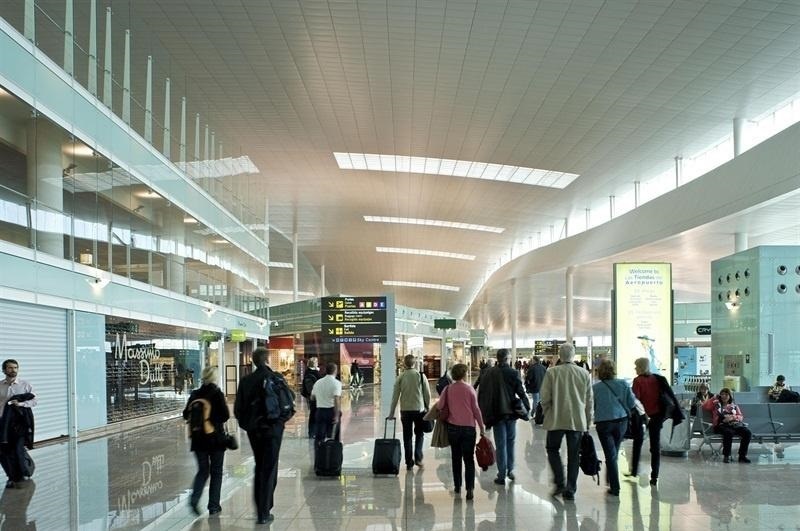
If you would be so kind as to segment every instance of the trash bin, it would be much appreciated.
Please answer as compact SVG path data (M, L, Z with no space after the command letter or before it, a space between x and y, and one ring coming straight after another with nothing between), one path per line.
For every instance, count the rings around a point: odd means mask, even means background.
M691 441L691 422L689 418L688 411L684 411L685 418L678 426L673 426L673 422L671 418L665 420L661 432L660 440L661 454L665 456L680 457L687 457Z

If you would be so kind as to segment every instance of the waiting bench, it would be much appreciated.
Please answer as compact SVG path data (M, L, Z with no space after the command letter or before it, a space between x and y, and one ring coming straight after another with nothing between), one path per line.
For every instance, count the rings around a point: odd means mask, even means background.
M750 404L739 404L745 416L745 421L752 434L752 440L761 443L772 441L777 444L784 441L800 440L800 404L752 403ZM702 451L702 447L708 444L712 451L712 456L718 456L722 441L722 436L713 431L712 412L700 408L697 416L694 417L691 432L692 438L701 438L702 442L698 448L698 452ZM719 444L715 449L714 444Z

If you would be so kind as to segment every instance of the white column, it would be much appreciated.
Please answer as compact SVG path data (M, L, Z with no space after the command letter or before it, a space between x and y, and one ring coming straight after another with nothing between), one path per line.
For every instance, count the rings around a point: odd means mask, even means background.
M152 144L152 56L147 56L146 79L145 111L144 119L144 138L147 142Z
M446 373L448 362L447 347L446 343L447 335L447 329L442 329L441 345L440 354L440 376Z
M565 297L566 329L565 334L566 338L566 342L571 343L573 339L573 286L574 266L568 266L566 272L566 292Z
M34 0L25 0L24 13L24 32L23 30L24 37L35 44L35 4Z
M194 154L194 161L196 162L200 160L200 115L198 112L195 117L195 131Z
M88 70L87 88L93 96L97 96L97 53L96 8L96 0L91 0L90 5L89 34Z
M321 287L320 288L320 297L325 297L326 295L325 274L325 264L322 264L320 270Z
M298 233L294 231L292 242L292 252L293 274L293 301L298 301L298 286L299 282L298 271L299 268L298 263Z
M614 219L615 215L615 196L610 194L609 199L609 219Z
M585 212L585 230L589 230L590 229L591 215L591 209L586 207Z
M111 19L111 7L106 7L105 30L104 62L103 85L103 102L107 107L112 108L113 95L112 74L113 65L112 56L112 43L111 36L112 32Z
M516 285L516 278L512 278L510 282L511 284L511 293L512 297L511 308L511 362L512 368L517 358L517 349L518 313L518 299Z
M57 127L41 115L30 120L27 129L27 183L28 195L36 200L38 204L44 206L43 211L61 213L63 210L63 182L62 149L63 134ZM37 225L36 238L36 248L41 251L64 259L64 236L61 230L56 226L56 232L47 232Z
M743 126L744 120L738 117L733 119L733 144L734 158L740 155L742 151L742 136Z
M169 160L171 157L171 141L170 134L171 136L170 95L170 79L168 76L165 80L165 105L164 110L163 133L163 147L162 152Z
M387 338L385 343L379 345L380 381L380 394L381 414L378 420L379 426L376 426L378 433L383 433L383 421L389 414L389 408L391 404L393 389L396 379L396 371L397 357L395 347L395 325L396 313L394 295L390 294L386 294L387 306L386 314L387 326Z
M182 166L182 168L185 172L186 154L186 97L182 97L181 104L180 133L179 156L179 161Z
M734 252L736 253L744 251L748 249L749 247L748 237L748 233L740 233L738 232L734 234L735 240L735 248Z
M634 181L634 208L638 208L640 204L640 193L641 183L638 181Z
M131 85L130 72L130 30L125 30L124 51L123 78L123 93L122 116L123 121L130 126Z
M679 156L674 157L675 165L675 187L677 188L681 186L682 180L682 165L683 159Z
M177 254L171 254L167 256L168 261L165 272L167 276L165 283L166 288L171 291L182 295L186 293L185 278L185 258ZM183 244L186 236L186 232L183 211L174 207L166 207L163 215L166 237L174 241L179 245Z
M74 74L74 63L73 59L74 53L74 31L73 0L66 0L65 9L64 34L64 71L71 76Z

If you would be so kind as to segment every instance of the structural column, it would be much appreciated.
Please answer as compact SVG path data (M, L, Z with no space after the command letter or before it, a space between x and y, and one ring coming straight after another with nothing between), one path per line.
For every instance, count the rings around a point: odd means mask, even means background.
M381 413L377 429L379 433L383 433L383 419L390 414L389 409L391 405L392 394L397 375L396 374L397 359L395 343L395 326L396 312L394 294L386 294L386 343L379 344L380 382L380 403Z
M59 128L43 117L38 116L31 119L27 128L27 186L28 194L38 205L35 215L35 249L62 258L64 257L64 244L63 223L51 223L49 227L43 223L54 214L59 220L63 209L63 180L62 151L63 134Z
M574 266L567 267L565 280L566 280L565 306L566 324L565 338L567 343L571 343L573 340L573 282L574 272Z
M734 252L736 253L744 251L749 248L748 237L748 233L735 233L734 238L735 236L735 247Z
M178 247L184 244L186 231L183 212L173 206L166 209L164 213L166 237L175 242L175 252L167 256L166 274L165 285L168 290L174 292L182 294L186 294L185 258L177 253Z
M518 313L518 300L516 286L516 278L511 278L511 294L512 298L511 307L511 365L513 366L517 358L517 350L516 343L517 345Z
M740 155L742 151L742 137L743 125L744 121L740 118L733 118L733 142L734 158Z

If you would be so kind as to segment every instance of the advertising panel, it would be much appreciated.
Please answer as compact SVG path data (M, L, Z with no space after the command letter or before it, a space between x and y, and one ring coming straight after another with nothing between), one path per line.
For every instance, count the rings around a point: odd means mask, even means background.
M651 372L662 375L671 380L673 310L672 305L671 263L616 263L614 267L614 326L613 335L615 356L618 374L622 377L631 378L635 377L634 362L636 358L645 357L649 359Z

